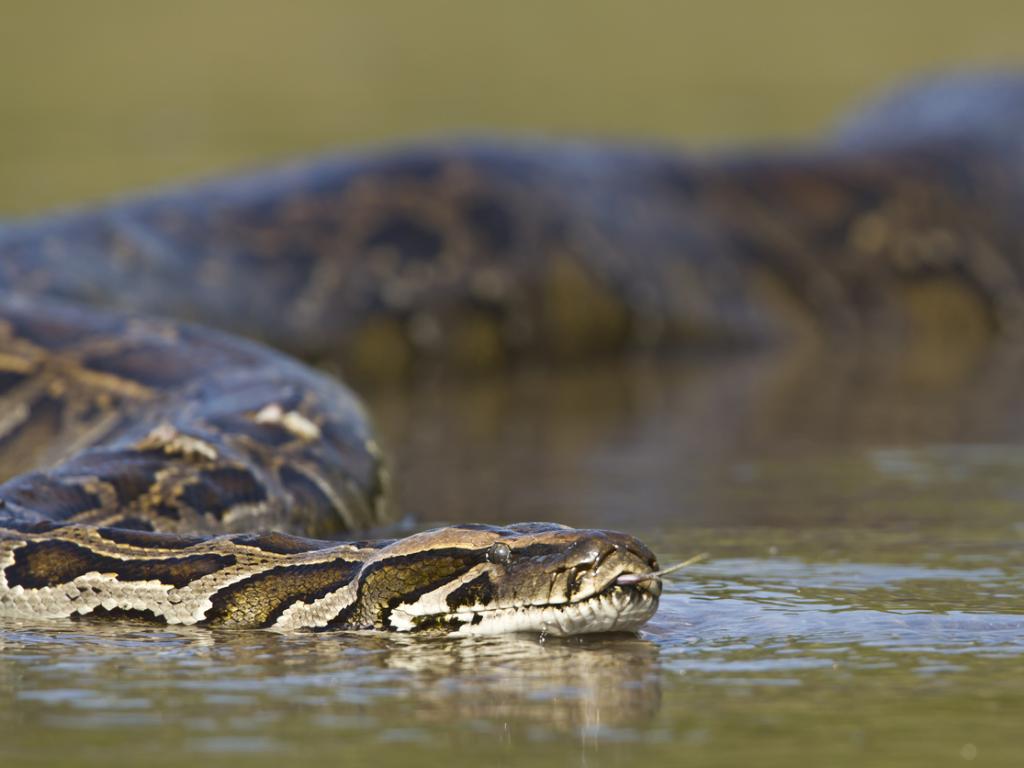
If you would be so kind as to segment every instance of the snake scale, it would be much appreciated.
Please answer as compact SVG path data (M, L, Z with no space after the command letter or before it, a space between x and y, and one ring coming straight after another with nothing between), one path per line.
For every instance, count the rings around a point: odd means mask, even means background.
M827 143L806 149L692 157L657 149L581 144L445 143L311 163L0 227L0 615L20 617L108 616L221 626L469 633L532 631L565 634L637 628L655 613L661 586L653 553L630 535L539 523L449 526L395 540L341 542L327 538L390 520L389 478L361 403L339 380L306 364L371 382L431 370L512 366L529 359L583 359L600 354L813 343L899 346L918 338L973 329L970 337L1013 341L1024 329L1024 270L1020 216L1024 182L1024 80L1013 75L972 75L918 84L864 111Z

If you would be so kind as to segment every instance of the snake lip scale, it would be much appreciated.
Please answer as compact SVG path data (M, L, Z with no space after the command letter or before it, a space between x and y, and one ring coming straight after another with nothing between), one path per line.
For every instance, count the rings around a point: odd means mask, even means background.
M611 585L596 595L562 605L547 606L541 609L539 631L543 634L557 636L635 630L653 616L657 608L661 582L653 582L659 585L655 588ZM457 630L457 633L473 634L474 630L473 621L482 614L482 632L487 634L501 632L538 631L536 619L530 615L530 608L511 608L473 613L456 613L456 619L466 622L469 628Z

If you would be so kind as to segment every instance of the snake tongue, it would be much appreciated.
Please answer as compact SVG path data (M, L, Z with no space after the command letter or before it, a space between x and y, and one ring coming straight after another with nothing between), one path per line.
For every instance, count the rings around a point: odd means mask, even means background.
M708 553L701 553L681 563L656 571L644 574L638 574L630 573L620 574L615 580L615 584L622 586L629 586L653 580L659 580L664 576L682 569L686 567L702 561L708 557Z

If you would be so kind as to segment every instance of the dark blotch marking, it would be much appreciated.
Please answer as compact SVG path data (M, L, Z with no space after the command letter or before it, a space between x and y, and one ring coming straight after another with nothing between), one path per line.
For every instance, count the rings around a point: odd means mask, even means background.
M208 367L222 361L214 361L186 345L145 341L132 347L87 358L84 362L91 369L131 380L149 387L164 389L176 387L191 379Z
M555 555L563 555L567 552L568 544L551 544L535 543L524 547L518 548L513 546L512 551L512 555L514 559L527 558L540 558L549 557Z
M29 414L27 418L0 438L0 451L14 455L21 453L30 453L39 447L30 443L38 441L40 431L50 435L57 435L61 430L65 405L64 401L44 394L32 401L29 405ZM17 443L23 436L27 436L26 445L18 447Z
M506 210L493 200L481 199L472 202L467 208L465 214L470 225L485 249L495 252L503 252L512 245L514 228L511 220Z
M57 350L78 344L93 334L97 329L90 327L90 322L83 322L83 318L70 312L60 312L56 313L35 311L23 313L17 312L6 313L5 318L12 326L16 335L44 348Z
M364 485L368 482L375 482L378 476L379 461L367 448L367 435L353 429L351 424L329 421L321 426L321 432L325 443L339 451L338 463L351 477Z
M343 543L357 549L381 549L395 543L395 539L358 540L352 540L346 539ZM337 544L343 542L331 542Z
M4 528L23 533L47 533L64 527L68 524L48 520L30 521L32 522L15 519L0 518L0 524Z
M74 460L67 470L77 475L94 475L114 488L120 505L127 506L149 491L153 484L157 473L168 466L168 457L160 451L92 451Z
M151 532L155 530L152 522L144 519L133 516L123 516L116 524L118 528L134 531L143 532Z
M221 589L211 598L212 606L201 623L213 625L229 624L239 626L270 627L288 607L299 601L310 603L348 584L361 568L361 562L337 559L328 562L302 565L278 566Z
M278 554L296 554L326 549L339 544L335 541L310 539L293 536L278 532L244 534L233 537L234 543L259 549L263 551Z
M567 597L571 598L576 595L579 591L582 581L583 574L585 569L574 568L569 570L567 577ZM596 569L596 565L593 567Z
M54 519L65 519L98 507L100 502L97 496L86 491L78 485L66 484L44 474L36 473L19 477L7 484L2 493L3 500L12 505L16 505Z
M395 155L374 159L372 167L374 172L384 179L402 181L411 180L433 182L445 169L446 165L444 161L430 152L424 152L420 150L412 150Z
M469 570L484 561L485 551L477 549L444 548L392 557L371 564L363 568L355 600L329 621L325 629L390 629L389 620L391 612L400 604L414 602L421 596L463 575Z
M386 247L395 249L402 258L421 260L435 260L440 252L442 245L442 237L434 230L405 216L397 215L388 220L369 235L365 243L368 250L377 247Z
M181 492L180 499L200 514L211 514L221 520L229 508L239 505L260 503L266 500L266 492L261 483L248 471L241 468L226 467L201 471L197 480L185 486Z
M151 504L148 508L152 513L160 517L175 520L181 520L181 515L180 510L176 507L165 502L162 502L157 504Z
M286 465L279 470L279 477L283 486L291 494L294 508L299 516L298 509L307 514L311 512L316 513L327 512L332 516L337 515L338 511L332 503L330 499L310 477L290 466Z
M207 541L208 537L155 532L143 529L130 529L123 527L104 527L97 529L97 533L104 539L113 543L148 549L164 550L169 549L183 549L197 545Z
M450 633L456 631L468 622L466 622L456 617L447 617L433 615L429 616L422 616L413 618L414 626L413 632L420 632L439 631L445 633Z
M21 586L26 589L58 586L90 572L109 573L124 581L156 580L180 588L202 577L216 572L235 563L234 555L203 554L181 557L123 560L98 554L86 548L70 542L56 540L50 541L32 542L15 550L13 563L3 571L9 587Z
M450 609L455 610L476 605L489 605L493 599L494 595L493 585L488 574L484 573L454 590L447 596L446 601Z
M10 370L4 370L0 372L0 395L4 395L12 389L24 381L29 378L29 374L19 372Z
M155 623L166 624L166 619L152 611L147 609L122 608L118 607L109 609L102 606L97 606L90 611L71 615L72 620L92 619L111 620L126 620L151 624Z

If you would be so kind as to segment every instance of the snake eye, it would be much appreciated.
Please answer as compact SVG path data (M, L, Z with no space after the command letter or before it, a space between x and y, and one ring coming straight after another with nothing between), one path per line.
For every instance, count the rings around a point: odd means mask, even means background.
M509 546L502 542L495 542L490 548L487 553L487 558L489 562L501 564L507 564L511 559L511 550Z

